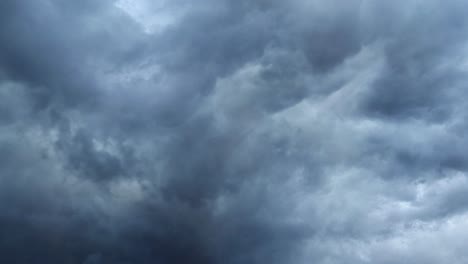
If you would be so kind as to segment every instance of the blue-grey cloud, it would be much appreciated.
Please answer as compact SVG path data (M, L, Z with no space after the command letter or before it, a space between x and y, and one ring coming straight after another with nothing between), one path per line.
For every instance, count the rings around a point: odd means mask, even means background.
M322 0L188 1L184 0L22 1L3 0L0 6L0 263L140 264L151 263L396 263L466 263L467 212L467 119L466 92L468 60L466 1L326 1Z

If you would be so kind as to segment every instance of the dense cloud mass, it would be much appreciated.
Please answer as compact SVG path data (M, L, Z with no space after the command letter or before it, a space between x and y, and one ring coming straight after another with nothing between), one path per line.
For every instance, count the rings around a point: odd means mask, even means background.
M468 264L466 245L468 238L468 86L468 2L464 0L289 0L79 0L1 0L0 5L0 263L37 264L267 264L353 264L367 263Z

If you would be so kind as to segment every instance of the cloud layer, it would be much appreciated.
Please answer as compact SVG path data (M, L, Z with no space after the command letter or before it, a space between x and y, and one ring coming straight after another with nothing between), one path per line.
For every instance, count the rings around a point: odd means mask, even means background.
M404 263L467 263L465 244L468 234L468 156L466 86L468 82L468 2L461 0L429 1L245 0L180 0L26 1L2 0L0 6L0 263L47 263L94 264L199 263L210 264L271 263L318 264L371 263L395 264Z

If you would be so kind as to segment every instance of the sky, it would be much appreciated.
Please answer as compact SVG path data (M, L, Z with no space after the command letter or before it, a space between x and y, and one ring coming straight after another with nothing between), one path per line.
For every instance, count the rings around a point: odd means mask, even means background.
M253 264L461 264L468 263L468 151L468 1L462 0L132 0L1 0L0 5L0 263L35 264Z

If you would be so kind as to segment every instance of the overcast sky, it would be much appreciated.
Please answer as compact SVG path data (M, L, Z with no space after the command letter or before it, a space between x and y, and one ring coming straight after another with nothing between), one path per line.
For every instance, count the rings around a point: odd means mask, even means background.
M35 264L450 264L468 264L468 10L467 0L117 0L0 0L0 263Z

